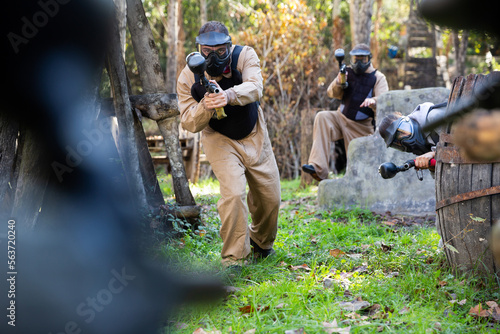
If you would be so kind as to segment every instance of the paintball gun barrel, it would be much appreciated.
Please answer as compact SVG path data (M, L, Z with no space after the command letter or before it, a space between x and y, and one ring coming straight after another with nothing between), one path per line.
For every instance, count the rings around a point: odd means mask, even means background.
M209 93L219 93L220 91L218 87L213 83L208 80L205 76L206 65L206 61L204 57L198 52L192 52L187 56L186 61L190 70L195 74L199 76L201 82L205 88ZM216 108L216 118L219 120L228 116L225 113L223 108Z
M409 160L404 163L404 164L400 166L396 166L395 164L391 162L387 162L380 165L378 170L380 175L385 179L393 178L397 173L409 170L410 168L415 167L415 160ZM437 164L435 159L431 159L429 162L429 167L433 167ZM421 182L423 178L422 176L417 174L418 177Z
M340 48L335 50L335 57L339 64L340 79L341 77L340 83L342 88L345 89L349 86L346 80L346 65L342 63L345 57L345 53L343 49Z

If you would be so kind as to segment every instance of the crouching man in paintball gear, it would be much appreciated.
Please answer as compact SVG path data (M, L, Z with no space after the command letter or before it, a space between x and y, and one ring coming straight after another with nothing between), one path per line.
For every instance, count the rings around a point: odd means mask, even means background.
M415 167L419 169L430 169L432 177L434 177L433 168L430 168L430 160L434 158L436 146L439 140L439 134L442 129L438 128L429 132L423 132L422 128L432 121L442 118L446 112L446 102L437 105L427 102L418 105L412 113L405 117L399 112L387 115L381 122L379 126L379 132L387 146L405 152L410 152L418 155L415 161Z
M202 132L202 142L205 153L215 175L219 181L221 198L217 203L222 225L219 231L224 245L221 253L223 265L241 265L250 253L252 245L256 257L266 257L274 253L273 245L277 232L277 224L280 201L280 179L278 169L259 102L263 89L263 81L258 57L254 49L248 46L232 45L231 38L225 25L216 21L210 21L202 26L196 39L198 51L206 60L206 76L217 88L214 93L208 93L199 76L194 74L187 65L178 78L177 89L182 127L191 132ZM248 227L248 215L249 211L253 222ZM249 187L248 197L245 190L247 182Z
M313 130L313 142L307 165L302 166L303 171L310 174L315 179L320 181L328 177L329 169L330 147L332 142L344 139L346 154L350 141L356 138L371 135L374 131L374 120L378 96L389 90L385 75L373 67L371 63L371 53L369 47L365 44L357 44L350 52L351 66L347 68L346 79L348 84L342 84L343 78L340 72L327 89L328 97L342 100L338 111L321 111L316 115Z

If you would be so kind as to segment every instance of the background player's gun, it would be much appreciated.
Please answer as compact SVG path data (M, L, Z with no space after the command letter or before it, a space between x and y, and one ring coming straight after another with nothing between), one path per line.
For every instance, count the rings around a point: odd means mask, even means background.
M187 56L186 61L189 68L194 74L199 76L201 83L209 93L219 93L220 91L216 84L210 82L205 76L206 65L206 61L204 57L198 52L193 52ZM216 108L216 118L219 120L228 116L225 113L223 108Z
M345 57L345 53L344 50L339 48L340 49L335 50L335 57L339 64L340 79L340 83L342 88L345 89L349 86L346 80L346 65L342 63Z

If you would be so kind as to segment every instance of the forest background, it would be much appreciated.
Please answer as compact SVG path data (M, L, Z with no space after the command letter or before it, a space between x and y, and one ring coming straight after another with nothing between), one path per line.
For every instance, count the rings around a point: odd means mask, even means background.
M228 28L234 44L253 46L260 58L264 84L264 94L261 102L282 179L298 178L301 164L306 163L311 144L312 126L315 114L321 110L336 108L336 102L328 98L325 90L338 73L338 64L334 56L334 49L342 48L348 53L352 46L361 42L370 44L373 55L372 64L387 76L390 90L407 89L412 87L405 87L405 60L407 56L408 26L411 8L415 14L415 0L292 0L286 1L264 0L196 0L145 0L143 4L152 29L162 68L165 74L168 92L175 92L177 76L185 65L185 56L195 50L195 38L202 23L212 20L222 21ZM455 77L472 73L487 73L500 68L495 59L500 53L499 39L479 31L456 31L428 24L435 32L435 45L432 49L420 48L417 56L426 57L434 55L438 58L436 86L450 87ZM133 94L141 94L141 85L132 46L125 22L121 22L122 32L125 41L125 60ZM157 134L157 127L144 118L143 122L147 135ZM125 13L125 0L115 0L117 7ZM104 82L102 95L109 95L109 83Z

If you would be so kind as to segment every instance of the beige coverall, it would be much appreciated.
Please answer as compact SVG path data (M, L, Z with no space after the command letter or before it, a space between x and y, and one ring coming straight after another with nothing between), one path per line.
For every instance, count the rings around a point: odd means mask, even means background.
M346 154L350 141L356 138L373 134L374 130L371 117L362 121L358 121L350 120L342 114L340 109L333 111L319 111L315 117L313 129L313 142L308 161L308 163L314 167L318 176L322 179L327 179L329 171L329 160L331 143L340 139L344 139ZM376 102L378 96L383 93L388 91L388 84L385 75L378 71L375 73L376 81L373 91L373 98ZM342 99L343 93L343 89L335 78L328 88L327 93L330 98ZM371 73L376 70L371 64L365 73Z
M250 252L249 237L262 249L271 249L277 234L277 224L280 201L280 180L278 168L272 149L262 111L259 106L257 123L251 133L241 140L234 140L213 130L208 124L214 112L214 109L205 109L203 102L204 98L198 103L191 95L191 88L195 80L193 74L186 65L178 79L177 89L182 127L191 132L202 132L202 143L208 160L220 184L221 198L218 202L218 210L222 223L220 233L223 243L221 255L224 263L231 264L248 256ZM245 105L257 101L262 97L263 83L259 59L253 48L245 46L239 56L237 67L242 76L243 83L226 90L229 105ZM248 226L248 211L250 211L252 224ZM248 198L246 194L246 187L247 181L249 187ZM222 77L214 78L218 82ZM230 77L231 73L222 75ZM207 79L213 79L207 75Z

